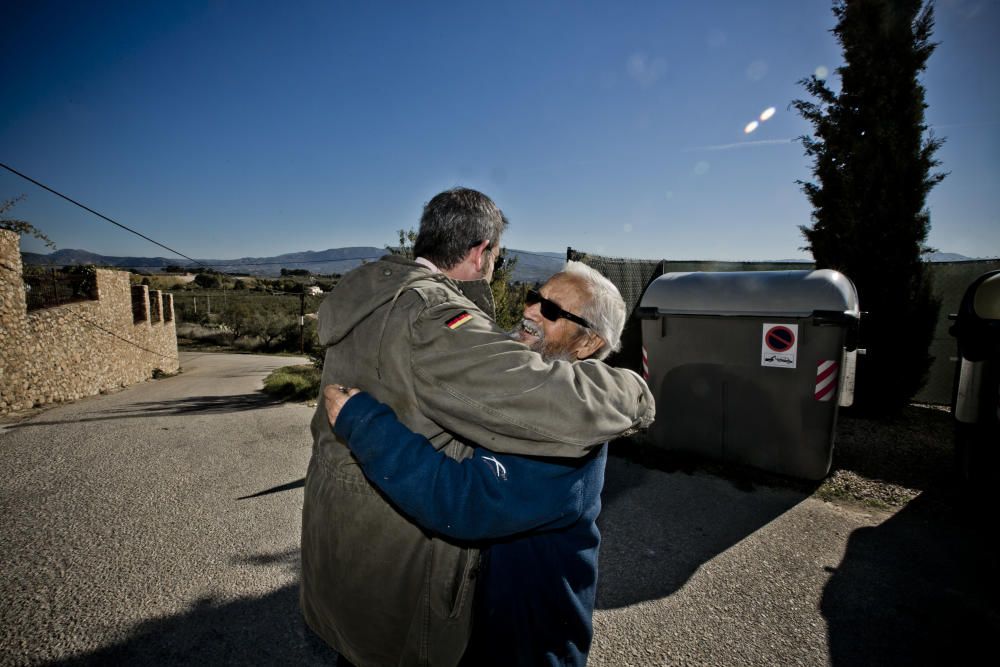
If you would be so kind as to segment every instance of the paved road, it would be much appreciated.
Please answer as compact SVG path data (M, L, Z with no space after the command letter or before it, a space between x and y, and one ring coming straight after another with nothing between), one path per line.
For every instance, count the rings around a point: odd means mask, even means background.
M262 378L274 368L299 360L261 356L182 353L183 374L55 408L0 430L3 475L0 479L0 664L324 664L335 657L306 638L296 609L301 483L309 456L308 407L272 402L259 392ZM897 514L875 513L831 505L790 490L740 485L709 475L658 472L612 456L604 498L602 568L591 665L832 665L921 663L948 656L950 662L997 634L996 581L985 576L996 560L988 560L974 533L954 522L949 509L923 495Z

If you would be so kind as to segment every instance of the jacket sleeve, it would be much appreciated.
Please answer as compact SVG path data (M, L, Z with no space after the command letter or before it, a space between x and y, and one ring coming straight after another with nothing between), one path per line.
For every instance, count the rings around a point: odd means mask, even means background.
M541 356L509 338L480 311L465 311L450 303L428 306L412 321L412 368L417 396L424 413L449 430L494 452L542 456L579 457L596 445L650 424L655 416L654 400L645 382L633 371L610 367L599 361L589 360L572 363L564 361L546 362Z
M411 431L398 421L391 409L362 392L348 400L338 416L333 430L348 444L368 478L419 525L454 539L465 540L496 539L535 529L562 528L575 523L582 511L582 486L587 477L581 473L582 461L571 461L564 464L496 454L477 447L472 457L458 461L435 449L426 438Z

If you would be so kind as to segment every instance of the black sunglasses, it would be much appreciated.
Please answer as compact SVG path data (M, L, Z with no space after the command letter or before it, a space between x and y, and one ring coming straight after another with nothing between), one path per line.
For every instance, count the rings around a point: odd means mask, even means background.
M541 314L548 320L553 322L560 318L566 319L589 329L594 329L588 321L581 317L571 313L563 309L552 301L545 298L536 289L532 289L527 292L525 300L526 305L540 304Z

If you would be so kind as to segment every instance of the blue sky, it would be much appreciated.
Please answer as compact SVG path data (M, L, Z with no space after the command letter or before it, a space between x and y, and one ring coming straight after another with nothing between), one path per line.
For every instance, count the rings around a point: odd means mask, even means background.
M5 2L0 34L0 65L5 101L0 107L0 161L191 257L230 258L393 242L396 229L416 227L422 205L439 190L462 184L491 194L512 221L504 245L533 251L579 250L626 257L733 260L807 258L797 225L809 223L810 206L794 181L810 178L809 164L795 139L811 129L788 106L805 93L796 82L823 67L832 72L841 62L829 1L743 2L425 2ZM932 246L970 256L1000 256L1000 2L996 0L938 0L935 40L941 42L925 74L929 124L948 141L938 154L950 176L929 196ZM0 198L28 195L13 213L42 229L62 248L82 248L109 255L169 256L166 252L2 170ZM776 113L748 135L744 128L770 106ZM25 236L24 250L43 251L42 244Z

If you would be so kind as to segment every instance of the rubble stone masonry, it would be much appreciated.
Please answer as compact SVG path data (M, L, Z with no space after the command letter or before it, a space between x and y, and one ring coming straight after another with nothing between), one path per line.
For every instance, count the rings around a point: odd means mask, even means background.
M70 401L150 379L157 370L166 373L176 372L179 366L172 297L143 286L133 289L127 272L100 269L96 271L97 299L27 312L18 233L0 229L0 416L51 403Z

